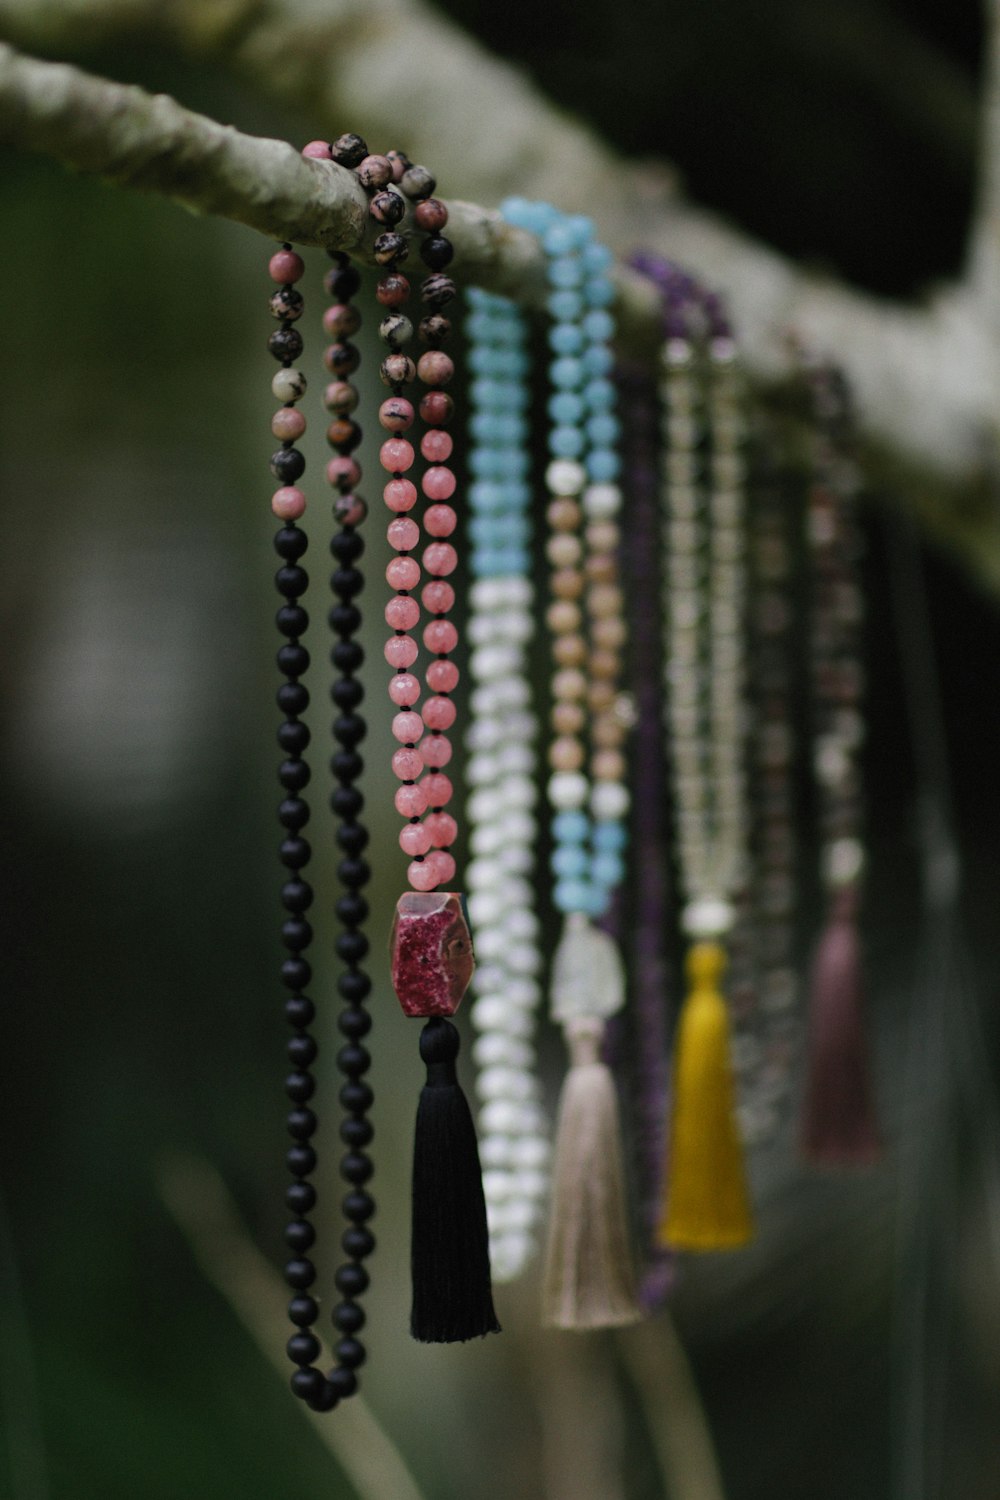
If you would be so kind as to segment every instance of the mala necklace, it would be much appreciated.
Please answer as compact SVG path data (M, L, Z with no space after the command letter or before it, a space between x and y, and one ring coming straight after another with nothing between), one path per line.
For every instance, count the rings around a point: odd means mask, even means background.
M283 603L276 617L284 641L277 662L286 680L278 690L278 705L285 717L277 737L285 756L278 773L285 796L278 813L286 834L279 853L289 875L281 891L286 913L281 935L289 955L282 965L282 978L290 993L284 1008L292 1033L287 1050L292 1069L285 1084L290 1101L288 1167L293 1179L285 1197L294 1217L285 1232L292 1255L284 1274L293 1293L288 1313L295 1330L286 1347L296 1369L291 1379L292 1391L316 1411L328 1411L357 1390L356 1370L365 1360L365 1349L357 1337L366 1319L357 1299L369 1285L363 1262L375 1247L367 1225L376 1205L365 1187L373 1168L365 1149L373 1134L367 1116L373 1093L364 1079L370 1060L362 1041L371 1024L364 1004L371 982L360 966L369 946L361 929L368 907L360 891L370 873L361 856L368 837L358 818L363 802L355 783L363 767L356 749L366 727L357 710L363 693L354 675L362 661L361 646L352 639L361 621L353 600L363 581L354 564L364 547L354 528L364 509L337 506L343 523L331 546L340 565L331 580L338 599L330 618L338 638L331 657L341 675L333 685L334 701L344 710L333 726L340 747L331 762L339 785L331 800L339 822L337 837L344 854L338 872L345 891L337 903L337 955L343 965L337 984L344 1005L337 1023L346 1040L337 1057L343 1075L341 1137L347 1147L339 1169L350 1188L341 1205L348 1224L341 1241L348 1257L334 1281L344 1300L333 1309L333 1323L341 1336L335 1348L337 1363L325 1377L315 1364L322 1350L313 1330L319 1306L309 1291L316 1272L308 1253L316 1238L309 1216L317 1200L311 1181L318 1159L311 1142L318 1123L309 1102L316 1086L310 1069L319 1049L310 1032L316 1008L305 993L312 976L306 955L314 933L306 915L314 896L304 874L312 852L302 833L311 813L302 794L311 777L305 754L311 736L301 717L310 700L303 679L310 657L301 641L309 622L301 602L309 579L299 563L308 541L299 525L307 500L296 484L306 464L293 442L305 432L306 420L295 407L306 391L306 377L292 365L304 345L295 323L303 312L303 299L294 286L304 271L302 259L286 245L270 259L269 272L278 289L271 298L271 313L281 321L268 344L281 366L271 385L282 406L272 419L272 431L283 446L272 456L271 469L280 484L271 507L283 524L273 543L282 562L275 579ZM329 275L344 301L357 287L356 274L343 262Z
M864 1166L877 1159L880 1151L863 1017L861 961L858 924L864 857L858 752L863 738L861 640L862 602L859 574L860 538L855 515L856 482L849 452L851 416L847 384L839 369L818 361L804 362L810 396L814 455L807 500L807 539L811 560L811 657L813 700L813 768L819 791L822 880L827 902L826 924L816 950L810 985L807 1050L807 1079L801 1130L802 1152L817 1167Z
M467 293L471 420L470 425L471 586L468 628L471 645L471 715L467 735L468 818L472 856L466 874L479 966L473 981L480 1142L494 1279L512 1280L534 1256L536 1231L548 1192L548 1132L535 1065L534 1026L541 993L537 897L532 883L537 835L534 743L539 728L531 706L527 651L533 633L529 506L531 497L526 409L530 400L525 320L514 303L471 287Z
M735 345L718 304L656 257L641 256L634 263L657 283L663 297L665 339L661 390L666 443L664 497L667 589L667 724L673 772L679 881L685 902L680 923L689 943L686 966L689 988L680 1013L676 1036L668 1185L660 1232L663 1242L679 1249L710 1250L742 1246L752 1232L742 1153L735 1121L728 1010L720 988L726 960L724 943L736 920L735 902L745 878L744 727L742 638L744 601L743 514L741 428ZM705 468L700 473L699 410L700 386L695 366L698 323L705 340Z
M610 251L594 241L590 220L563 215L548 205L508 199L502 210L508 221L539 235L548 258L550 379L547 539L551 602L546 615L554 663L548 796L553 812L553 901L564 917L564 930L552 967L552 1015L563 1027L571 1062L560 1101L554 1157L553 1195L543 1288L543 1321L557 1327L585 1329L625 1324L638 1317L624 1184L619 1113L613 1078L599 1054L607 1020L624 1005L625 987L622 963L612 939L593 924L609 907L612 890L621 880L628 804L619 693L625 635L622 594L617 569L619 486L618 430L613 382Z

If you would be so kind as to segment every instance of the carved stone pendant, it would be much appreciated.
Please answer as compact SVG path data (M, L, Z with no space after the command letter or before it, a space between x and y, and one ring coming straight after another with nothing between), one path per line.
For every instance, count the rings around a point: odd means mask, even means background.
M467 918L464 896L453 892L406 892L398 899L391 939L391 976L394 989L405 1014L412 1017L450 1016L455 1013L469 985L475 966L472 938Z

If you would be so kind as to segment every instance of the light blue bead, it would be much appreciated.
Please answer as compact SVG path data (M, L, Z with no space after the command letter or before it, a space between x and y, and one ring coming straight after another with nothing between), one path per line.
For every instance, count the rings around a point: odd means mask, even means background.
M558 878L582 879L587 875L588 860L585 848L579 844L569 844L556 847L552 852L550 866L553 874Z
M574 289L582 286L585 274L580 258L573 256L566 256L549 261L546 272L548 283L557 290Z
M552 364L550 370L550 378L552 383L556 388L573 390L578 388L583 384L585 372L582 361L574 357L565 357L555 360Z
M613 337L615 330L615 322L609 313L602 309L588 312L583 320L582 326L587 338L592 342L606 342Z
M582 329L577 323L564 323L557 323L550 328L547 336L549 347L558 355L571 355L580 353L584 347L585 341Z
M496 451L495 455L497 475L502 478L520 480L526 475L530 467L530 455L519 449L504 449Z
M587 915L596 920L605 915L610 903L610 890L596 883L588 885L585 903L580 909Z
M612 889L621 882L624 876L624 862L620 855L613 853L603 853L595 856L592 862L591 873L594 883L607 889Z
M596 378L587 383L583 391L583 398L588 408L592 411L611 410L616 402L616 392L614 384L606 378Z
M575 244L578 250L584 251L593 238L594 234L594 226L591 219L582 215L572 215L566 217L565 222L575 237Z
M610 248L600 242L594 242L585 246L582 250L582 258L589 273L596 273L606 271L612 266L613 258Z
M466 300L468 304L472 309L477 310L486 306L493 300L492 294L477 286L470 286L466 288Z
M551 429L549 435L549 451L553 456L563 458L579 458L583 452L585 445L584 433L578 427L560 426Z
M592 345L586 349L580 359L586 375L593 377L607 376L613 368L614 359L611 349L603 345Z
M496 374L495 366L496 350L489 346L478 345L469 350L468 361L469 367L475 374L489 376Z
M478 547L499 547L516 546L527 542L530 530L530 524L527 516L507 515L473 515L468 522L468 534L473 544Z
M528 372L528 356L520 349L505 349L492 350L494 360L493 369L498 376L514 379L524 378Z
M589 478L595 483L604 483L613 481L619 476L621 464L618 454L610 450L595 450L588 455L585 464Z
M558 321L569 322L579 318L584 312L584 301L582 296L578 291L563 290L552 293L547 300L547 308L551 316Z
M586 432L591 441L595 446L608 447L616 443L620 435L621 425L617 417L610 413L600 413L588 419L586 423Z
M552 821L552 836L554 841L561 843L585 843L590 831L590 821L586 813L575 810L557 812Z
M563 220L551 224L542 237L542 243L547 255L552 256L564 256L577 248L577 242L572 227Z
M554 906L563 914L573 912L588 912L593 902L592 888L583 880L563 879L555 883L552 894Z
M474 438L480 442L490 442L495 441L499 438L500 430L500 418L496 413L487 410L475 412L469 420L469 427Z
M620 853L625 847L627 843L627 830L624 824L618 821L596 822L593 832L593 845L596 852L603 853Z
M552 421L560 425L566 425L582 421L585 413L584 399L574 393L567 391L560 391L549 398L547 405L547 412Z
M587 281L585 288L585 294L588 305L593 308L602 308L609 307L615 300L616 294L614 284L609 280L602 277L597 277Z
M494 481L481 479L476 479L470 485L467 493L470 507L473 513L492 513L506 506L506 492L504 486Z

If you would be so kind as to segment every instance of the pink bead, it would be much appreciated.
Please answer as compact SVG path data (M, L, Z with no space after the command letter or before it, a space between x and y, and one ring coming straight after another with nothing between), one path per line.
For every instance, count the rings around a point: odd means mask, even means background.
M452 798L454 789L451 779L441 771L433 771L420 780L420 787L426 794L429 806L433 808L441 808L447 805Z
M456 706L449 697L436 696L427 699L423 706L422 713L423 721L427 729L440 731L450 729L455 722L456 714Z
M428 665L425 677L428 688L435 693L451 693L455 688L459 680L459 671L456 665L448 660L435 660Z
M417 490L411 481L402 479L393 479L386 484L383 491L383 495L386 505L392 510L398 513L410 511L417 501Z
M333 504L333 517L340 525L356 527L363 522L367 514L367 504L362 498L350 493L337 495Z
M298 487L288 486L280 489L273 494L271 504L273 513L281 520L296 520L302 516L306 508L306 498L304 494Z
M356 409L358 402L358 392L356 387L348 381L334 381L327 384L324 390L323 401L327 410L343 415L347 414Z
M412 424L414 420L414 409L411 403L404 398L395 396L388 399L381 404L378 415L381 426L386 430L396 433L407 430Z
M437 885L448 884L454 880L456 873L456 864L454 858L443 850L433 850L424 862L430 866L435 876Z
M424 474L422 480L422 488L425 495L430 499L436 501L443 501L448 499L455 493L457 482L454 473L448 468L444 466L436 466L428 469Z
M405 785L397 788L394 799L394 804L397 812L405 818L416 817L421 817L427 809L428 805L427 795L422 787L414 785Z
M413 629L419 621L420 615L420 606L414 598L407 596L398 596L388 601L385 607L384 616L386 624L393 630L406 631Z
M421 399L419 406L420 415L424 421L431 425L442 426L450 421L454 413L454 403L451 397L442 391L433 390L426 393Z
M456 821L451 815L441 812L434 812L427 815L423 826L427 828L430 834L433 847L441 849L446 848L454 843L458 835L458 829Z
M407 782L413 782L417 780L424 768L424 763L419 751L415 749L403 748L394 752L391 764L394 773L399 780ZM425 783L423 790L427 791Z
M411 590L415 588L420 580L421 572L419 565L413 557L397 557L388 564L385 573L386 580L392 588L399 590Z
M399 833L399 844L404 853L411 856L424 855L428 853L432 846L431 834L422 823L413 823L405 826Z
M424 525L428 534L435 537L447 537L453 532L457 523L457 516L455 510L450 506L442 504L435 504L428 508L424 516Z
M423 561L428 573L440 577L445 577L454 571L457 565L457 554L454 547L450 544L445 542L436 542L429 545L425 550L423 556Z
M291 284L299 280L304 273L304 263L299 255L289 250L281 250L272 256L269 262L269 273L272 280L279 284Z
M430 613L435 615L448 613L454 606L455 600L455 592L452 586L444 581L432 580L424 587L421 597L425 609Z
M417 364L417 372L420 379L429 386L438 387L446 385L451 379L454 373L454 364L450 357L439 350L431 350L422 355Z
M371 189L375 189L383 187L393 179L393 167L386 157L378 154L373 154L363 158L355 170L358 178L364 187Z
M346 455L338 455L327 462L326 469L326 478L330 484L344 492L351 490L360 482L362 473L360 465L354 458Z
M434 654L447 654L454 650L458 641L458 632L456 628L449 620L433 620L426 625L423 634L423 645Z
M426 765L434 769L440 769L447 765L452 757L452 746L448 738L442 734L433 734L425 737L420 744L420 752Z
M405 746L415 746L419 740L423 729L422 717L417 713L412 711L404 711L395 715L392 721L392 735Z
M391 678L388 685L389 696L393 703L402 708L410 708L416 703L420 695L421 688L418 678L413 674L406 672L400 672Z
M416 641L408 635L392 636L386 643L384 649L384 655L387 663L395 669L406 669L414 663L418 655L418 646ZM451 689L437 689L449 691Z
M431 463L443 463L451 456L453 449L453 440L447 432L437 429L432 429L424 433L421 442L421 455Z
M359 311L353 304L338 304L329 305L324 311L322 317L322 325L328 337L339 340L349 339L361 326L361 316Z
M434 869L428 862L415 860L408 866L407 877L410 884L416 891L429 892L438 884L438 877Z
M403 438L389 438L381 445L379 456L383 468L392 473L399 473L407 470L412 466L415 456L412 445Z
M331 148L330 143L317 140L309 143L303 147L301 153L303 157L317 159L331 160Z
M398 552L409 552L413 550L419 540L420 533L419 528L413 520L405 517L400 517L390 522L387 528L387 538L391 547Z
M294 440L301 436L306 430L306 419L298 409L283 407L274 413L271 424L272 434L281 441Z

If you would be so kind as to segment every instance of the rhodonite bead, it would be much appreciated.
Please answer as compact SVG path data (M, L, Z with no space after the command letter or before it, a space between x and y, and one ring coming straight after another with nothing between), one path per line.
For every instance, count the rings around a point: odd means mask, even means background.
M431 197L417 204L414 210L414 220L418 228L426 232L434 233L444 228L448 221L448 211L446 206L441 200Z
M399 194L391 190L384 190L376 193L369 203L369 213L376 222L383 223L391 226L399 223L405 214L406 208L405 202Z
M361 160L356 169L356 175L364 188L374 190L384 187L393 180L393 166L386 156L375 154L371 154Z
M393 987L405 1014L411 1017L449 1016L456 1012L474 972L473 944L461 896L453 892L419 892L406 892L399 898L391 939L391 972Z
M305 269L304 263L299 255L293 251L283 249L272 256L269 262L269 275L273 281L285 285L293 283L301 279Z
M417 363L417 375L428 386L439 387L449 383L454 374L454 364L450 356L439 350L430 350L421 355Z
M326 466L326 476L329 483L343 493L350 491L361 481L361 468L357 461L349 455L340 455L329 460Z
M272 418L271 427L272 434L281 441L293 441L301 436L306 430L306 420L304 415L296 409L283 407L276 412Z
M295 321L301 317L304 306L304 300L301 294L290 285L281 285L277 291L270 297L269 306L273 318L281 320Z
M400 273L393 271L380 279L376 287L376 298L381 305L389 307L397 307L406 302L410 294L410 284L408 279Z
M345 133L332 143L330 147L330 153L334 161L347 168L356 168L369 154L367 146L363 138L353 133Z
M367 514L367 504L361 497L351 493L337 495L333 504L333 517L340 525L356 527L362 524Z
M431 425L438 427L446 425L451 419L454 413L454 401L446 392L434 390L426 393L421 399L419 406L419 412L422 420Z

